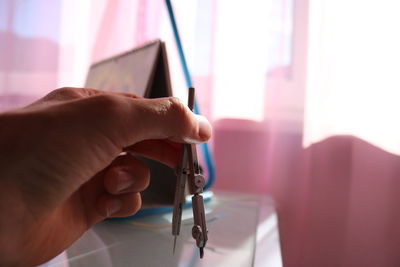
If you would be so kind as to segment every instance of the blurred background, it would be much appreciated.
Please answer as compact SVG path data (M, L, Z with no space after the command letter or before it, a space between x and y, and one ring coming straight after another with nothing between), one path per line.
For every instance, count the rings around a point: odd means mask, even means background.
M399 17L400 2L388 0L214 0L174 0L172 2L188 63L197 92L200 110L214 125L214 134L210 146L216 165L216 182L213 189L273 195L278 212L283 261L285 266L400 266L400 122L400 85L399 72L400 52ZM28 104L56 88L67 86L83 87L90 64L158 38L166 41L174 94L183 98L186 88L164 0L0 0L0 112Z

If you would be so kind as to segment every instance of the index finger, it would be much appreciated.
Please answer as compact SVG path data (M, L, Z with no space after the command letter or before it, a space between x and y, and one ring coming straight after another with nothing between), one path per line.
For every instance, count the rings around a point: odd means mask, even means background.
M92 124L112 141L121 148L127 147L141 141L153 139L167 139L179 143L202 143L207 141L211 135L211 126L207 120L202 116L196 115L190 111L190 109L179 101L179 99L173 97L150 99L125 97L120 95L102 94L77 101L85 106L77 108L86 112L79 114L79 119Z

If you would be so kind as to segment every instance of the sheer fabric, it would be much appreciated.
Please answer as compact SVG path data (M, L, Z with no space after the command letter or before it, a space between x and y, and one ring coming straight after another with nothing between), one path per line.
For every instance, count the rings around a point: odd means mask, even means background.
M198 94L201 112L214 124L214 136L210 144L216 160L217 180L214 188L273 195L278 209L283 260L285 266L399 266L398 252L400 236L398 204L400 199L400 129L397 122L399 87L397 62L400 58L397 26L400 22L396 12L398 7L395 1L379 1L279 0L257 1L200 0L194 1L174 0L173 4L188 62ZM185 85L164 3L156 0L42 0L0 0L0 112L24 105L60 86L83 86L88 66L94 62L157 38L166 40L174 91L177 96L185 98Z

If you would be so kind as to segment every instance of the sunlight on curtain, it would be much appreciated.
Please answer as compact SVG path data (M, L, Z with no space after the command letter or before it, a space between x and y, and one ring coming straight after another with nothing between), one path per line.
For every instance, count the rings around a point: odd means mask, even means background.
M398 32L400 3L396 1L385 0L365 1L350 1L342 0L332 1L310 0L310 7L307 92L304 147L333 135L346 134L353 135L363 139L392 153L400 154L400 125L397 120L400 113L400 84L398 62L400 62L400 36Z
M214 117L219 118L223 117L251 119L261 121L263 120L264 108L264 92L266 79L268 50L266 48L268 44L268 34L262 33L262 29L267 23L268 17L263 15L269 10L270 1L218 1L218 17L216 23L215 64L214 101ZM221 105L222 99L227 99Z
M37 4L36 1L12 1L2 0L0 8L0 83L1 102L0 109L7 108L8 100L16 102L25 102L31 100L31 96L46 92L46 88L50 87L54 87L57 74L57 60L58 48L57 44L60 24L58 18L60 14L60 3L57 1L44 1L46 5L42 4ZM25 100L20 97L23 93L26 97Z
M59 19L61 23L59 38L58 42L60 47L58 65L59 70L58 73L57 87L63 87L67 85L73 87L80 87L84 83L88 65L90 62L90 51L93 41L91 37L91 31L90 22L91 18L90 16L92 7L96 9L101 14L104 9L104 1L97 1L97 7L95 8L92 1L62 1L61 8L61 15ZM74 20L71 19L71 14L74 14Z
M136 40L145 34L135 32L139 20L137 17L139 1L130 1L116 0L112 1L104 0L89 0L85 1L73 0L62 0L62 7L61 25L60 36L59 71L58 87L65 86L72 86L81 87L85 82L87 72L90 64L132 49Z
M17 1L5 0L1 2L0 31L5 37L0 41L3 66L0 70L0 80L2 96L7 98L0 100L2 110L7 109L9 94L22 98L29 96L25 101L11 101L10 107L25 104L56 88L66 86L83 87L88 68L92 63L125 51L149 41L160 38L166 42L172 83L175 95L186 100L186 87L176 47L164 1L154 0L69 0ZM227 1L199 0L195 1L176 0L172 2L188 63L195 86L198 87L198 95L201 111L211 120L226 118L249 119L262 122L265 118L267 75L271 77L283 69L288 70L291 63L292 7L292 0L244 1Z

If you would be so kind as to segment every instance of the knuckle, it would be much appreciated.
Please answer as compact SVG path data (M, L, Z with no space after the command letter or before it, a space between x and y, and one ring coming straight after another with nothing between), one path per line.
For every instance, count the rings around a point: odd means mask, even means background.
M181 131L186 133L187 134L193 134L196 130L195 124L190 115L190 112L187 106L181 102L178 98L172 97L170 98L169 99L170 105L170 109L173 117L176 118L175 121L178 124L174 127L181 129Z
M93 97L99 102L97 103L105 107L113 107L118 104L119 100L113 95L109 94L100 94Z
M177 98L173 97L172 97L168 99L169 103L169 110L176 119L179 120L180 123L184 123L188 121L189 119L186 106Z
M172 111L179 112L184 112L185 108L183 104L180 100L179 98L175 97L171 97L167 98L167 99L169 106L169 107Z
M95 107L96 105L96 110L102 111L101 112L104 117L105 116L109 117L109 116L113 117L119 115L121 111L122 102L117 96L104 94L100 94L93 97L95 101L94 102Z
M64 88L59 88L54 90L47 95L46 98L47 99L68 99L72 98L79 97L78 89L77 88L63 87Z

